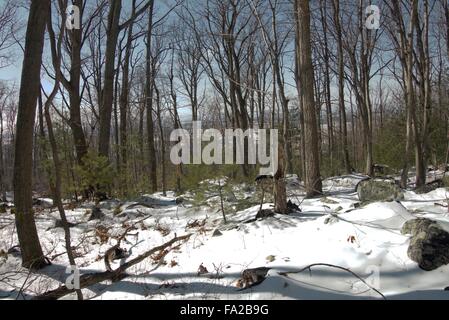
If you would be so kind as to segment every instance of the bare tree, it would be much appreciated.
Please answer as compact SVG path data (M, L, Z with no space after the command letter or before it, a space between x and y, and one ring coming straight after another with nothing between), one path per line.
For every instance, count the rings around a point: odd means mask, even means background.
M412 115L415 137L415 144L416 188L426 184L427 164L429 157L430 146L429 139L429 134L431 125L430 118L432 105L431 98L431 60L429 46L429 21L431 6L428 0L423 0L422 10L415 16L416 20L417 44L417 52L415 53L418 57L418 71L419 79L417 84L420 92L419 99L419 105L418 116L422 119L417 119Z
M102 89L100 113L99 116L100 120L99 137L99 154L105 157L109 157L110 143L111 125L114 96L114 89L115 65L116 51L120 32L126 28L136 19L144 13L149 7L153 7L154 1L152 0L147 1L138 9L134 11L130 18L121 24L120 25L120 20L122 8L122 0L109 0L109 11L107 29L107 36L105 56L104 84Z
M292 169L292 153L289 133L290 131L289 120L290 122L289 102L286 93L282 67L282 58L289 33L288 30L283 30L282 34L278 25L278 21L280 14L280 5L277 0L269 0L268 3L271 21L271 35L268 31L261 17L253 0L250 0L255 15L258 21L265 44L266 44L272 66L273 76L277 84L278 94L282 109L282 128L284 145L283 149L286 153L285 159L286 163L285 171L287 172Z
M338 69L337 73L338 79L338 99L339 103L340 123L340 129L342 145L343 159L343 163L346 173L351 173L352 169L349 158L348 143L347 121L345 104L344 81L344 56L342 36L342 31L340 13L340 0L332 0L333 8L335 29L337 44L337 49Z
M284 147L284 143L279 143L278 148L278 167L276 172L273 177L274 183L274 187L273 191L275 199L275 206L274 211L278 213L284 214L288 214L287 199L286 189L285 174L285 165L286 163Z
M407 187L409 165L408 160L410 155L412 144L412 116L415 112L415 91L413 83L413 63L414 59L413 55L414 39L414 34L418 5L418 1L414 0L411 5L412 10L411 13L408 28L406 26L399 3L394 3L389 6L392 16L395 22L395 28L390 31L393 39L396 44L396 49L401 62L403 74L402 76L405 91L404 96L406 103L406 140L404 162L401 179L401 184L403 188Z
M65 243L68 259L71 266L76 266L75 259L71 245L71 236L69 227L62 200L61 190L62 186L62 168L50 113L50 107L53 103L53 101L59 90L60 82L60 76L58 73L61 66L62 48L62 42L65 32L66 11L67 7L67 0L63 0L59 2L59 10L61 13L61 27L57 41L52 23L51 6L49 9L49 16L47 24L47 29L50 36L50 41L53 65L56 73L54 86L45 103L44 112L48 130L48 134L52 151L51 156L54 165L55 175L54 183L50 178L50 187L52 191L54 200L60 214L61 219L65 235ZM82 290L78 289L76 291L79 300L83 300Z
M156 75L156 66L157 60L152 55L153 24L154 6L154 2L150 1L151 3L148 15L148 25L146 41L146 65L145 102L147 118L148 149L149 153L150 178L151 190L156 193L157 187L157 173L156 152L154 140L155 134L153 119L154 80Z
M446 52L449 58L449 5L447 1L443 0L441 0L441 4L445 20L445 28L446 48Z
M243 72L245 64L248 60L249 44L256 29L256 25L253 20L251 10L247 2L241 2L233 0L225 1L208 1L205 9L202 15L205 20L205 31L211 36L203 40L202 45L206 47L209 51L202 51L202 56L206 65L206 71L208 75L224 100L225 106L229 106L231 110L227 115L230 120L233 128L239 128L245 130L249 128L249 120L247 100L250 89L245 81ZM242 169L244 176L249 176L249 168L247 158L248 143L246 139L244 145L244 151L245 157ZM218 67L222 80L217 79L215 67ZM198 28L194 25L198 38ZM224 112L228 112L226 108Z
M322 193L322 185L320 173L317 124L314 96L314 71L312 61L312 56L310 38L310 8L307 0L295 0L294 5L296 32L296 75L297 86L304 114L305 164L305 179L306 193L309 198Z
M130 70L133 47L133 42L136 38L134 34L134 20L128 26L126 42L125 49L125 55L123 61L122 68L122 72L121 91L119 100L120 110L120 139L121 161L123 168L126 168L128 160L127 141L127 133L128 111L129 107L130 87ZM132 15L135 15L136 9L136 0L132 0Z
M319 52L320 58L323 62L321 68L323 71L323 82L322 80L324 102L326 113L326 121L327 147L327 152L329 159L331 174L334 174L334 153L335 149L334 132L334 122L332 109L331 92L331 65L330 67L331 57L329 33L330 27L328 23L328 9L326 1L320 0L319 6L321 25L319 40L319 45L316 50ZM317 103L320 95L318 90L316 90L317 98ZM322 103L318 103L319 106Z
M404 187L406 186L408 173L408 160L413 144L415 148L415 155L416 177L415 185L418 187L426 184L427 162L429 157L430 145L429 141L431 101L431 61L429 45L429 20L431 7L428 1L424 0L422 6L419 5L419 0L414 0L409 5L396 3L391 4L386 2L386 4L390 9L395 28L390 33L401 63L402 69L402 80L404 91L404 99L406 103L407 119L406 146L402 178L401 182ZM409 11L409 19L407 28L403 12Z
M199 90L200 80L204 70L201 64L201 49L198 42L194 38L189 35L185 35L178 43L177 50L177 62L179 66L179 78L182 84L185 93L190 101L192 112L192 121L198 121L198 111L200 102L199 99Z
M105 157L109 157L110 141L111 123L114 92L115 57L120 29L120 15L122 8L122 0L109 0L110 9L109 10L107 29L107 39L105 57L104 85L102 89L101 104L99 115L100 119L99 144L99 154Z
M182 127L178 111L178 107L177 96L175 87L174 66L175 49L172 45L171 52L172 50L171 57L171 61L168 75L170 90L170 96L172 108L172 112L171 110L175 130L182 128ZM179 193L182 189L181 180L183 173L183 168L181 163L176 166L176 189ZM192 114L194 117L193 109ZM180 140L179 137L178 144Z
M30 8L26 36L24 58L22 69L21 84L19 98L15 147L14 178L14 199L16 210L15 214L17 230L22 256L22 265L27 268L40 269L48 264L43 254L36 228L32 205L32 164L33 134L36 110L36 103L39 95L40 85L40 74L44 42L44 32L50 9L50 0L32 0Z
M154 87L156 98L156 110L157 122L159 129L159 133L161 161L161 176L162 191L164 196L166 195L167 187L166 164L166 158L165 154L166 152L166 148L162 117L163 119L161 104L161 93L155 82Z
M15 39L15 34L17 34L20 29L20 25L17 18L17 5L11 0L3 1L3 3L0 7L0 69L7 66L11 64L12 60L12 49L16 42Z
M7 187L7 174L4 147L5 149L4 141L5 129L5 125L4 121L7 122L8 104L14 97L14 88L9 88L6 83L0 82L0 198L3 202L7 201L6 197Z
M345 32L344 41L344 46L348 55L349 65L349 73L346 77L354 92L361 121L363 144L365 152L365 174L372 176L374 172L373 169L374 162L373 157L373 120L372 103L370 93L370 81L373 76L372 69L374 65L374 51L378 40L381 34L376 30L371 30L365 27L365 4L364 0L360 0L354 9L358 14L353 16L351 15L346 19L348 26Z

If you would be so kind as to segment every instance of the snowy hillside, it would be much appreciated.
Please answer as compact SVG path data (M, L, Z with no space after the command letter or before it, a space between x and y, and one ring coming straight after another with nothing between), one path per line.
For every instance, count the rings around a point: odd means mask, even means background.
M364 176L353 175L324 180L326 197L304 200L293 176L288 181L290 200L298 205L302 211L289 215L277 215L261 220L254 219L259 209L258 205L227 215L228 223L224 224L219 205L197 206L186 200L183 205L176 204L171 193L166 198L157 193L151 198L161 200L154 208L110 201L100 204L105 217L101 220L87 221L93 205L67 210L68 219L72 224L72 242L82 274L105 271L103 257L107 249L116 243L115 239L136 222L120 245L127 250L127 257L113 262L112 268L178 236L192 233L188 241L181 241L162 254L156 254L127 270L128 277L114 283L106 281L83 290L85 297L93 299L363 299L367 298L382 299L381 293L387 299L449 299L449 291L443 291L449 284L449 264L429 272L422 270L406 256L410 236L400 234L403 223L415 217L425 217L440 221L442 226L449 230L449 220L446 189L441 188L426 194L418 195L411 191L406 191L404 202L378 202L360 206L355 187ZM0 249L4 252L0 258L0 297L10 299L27 299L62 285L67 277L66 268L68 264L64 248L64 233L62 228L54 228L59 215L54 209L43 209L36 216L38 230L45 254L53 263L35 275L20 267L19 252L5 252L17 244L13 216L7 213L0 215ZM236 286L243 269L269 267L267 277L261 284L245 289ZM258 194L236 187L235 198L254 197L256 203ZM318 265L294 274L311 264L329 264L334 266ZM73 294L64 299L74 299ZM264 204L264 208L269 208L271 204Z

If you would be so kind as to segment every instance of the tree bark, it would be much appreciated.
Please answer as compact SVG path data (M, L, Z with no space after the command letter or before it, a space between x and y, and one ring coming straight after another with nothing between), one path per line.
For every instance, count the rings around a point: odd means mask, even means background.
M286 162L284 148L284 143L280 142L278 145L278 167L277 171L273 177L274 187L275 206L274 211L281 214L288 214L287 201L286 187L285 178L285 166Z
M15 218L22 258L22 265L27 268L39 269L47 265L38 237L32 206L32 166L33 134L35 121L36 105L40 88L40 74L44 42L44 33L51 3L50 0L33 0L31 4L26 35L24 57L22 71L17 120L14 169L14 200L16 209Z
M54 174L54 182L51 178L49 184L52 192L54 201L58 209L64 230L66 251L70 265L76 267L75 259L71 245L71 238L70 229L62 202L61 185L62 185L61 166L56 139L54 133L52 121L50 113L50 107L53 103L53 101L59 90L62 74L56 71L55 81L53 89L45 102L44 113L48 130L48 135L52 152L51 156L47 155L48 161L50 157L53 161L55 173ZM57 41L53 28L51 10L49 7L49 16L47 24L48 32L50 36L50 41L53 66L55 70L60 70L61 66L62 53L61 49L62 43L65 33L65 28L63 23L66 19L67 0L59 1L60 7L62 26ZM76 291L78 299L83 300L82 290L78 289ZM51 175L51 169L48 167L48 174Z
M327 32L328 34L327 13L326 2L320 1L321 21L322 19L324 54L324 77L325 99L327 124L328 144L328 153L330 165L330 171L333 176L334 174L334 136L333 119L331 97L331 91L330 68L330 57Z
M338 89L340 122L341 142L342 140L343 165L346 173L348 174L352 172L352 168L350 163L348 147L348 142L347 123L345 103L344 84L344 57L342 35L340 15L340 11L339 0L333 0L334 17L334 21L336 30L337 42L338 70Z
M414 32L416 25L416 17L418 9L418 5L417 0L413 0L411 4L411 9L408 30L406 28L403 18L402 12L399 4L394 1L390 9L394 18L395 16L396 29L394 34L397 38L398 51L402 67L404 86L404 95L406 106L406 142L403 168L401 176L401 185L404 189L407 187L409 164L409 159L414 135L413 124L416 119L416 100L415 89L413 83L413 79L414 57L413 53L414 49Z
M113 106L114 92L115 60L116 50L120 28L119 22L122 5L122 0L109 0L110 8L108 19L107 35L107 39L105 57L104 85L102 91L100 112L99 116L100 120L99 122L100 126L99 131L99 155L109 158L112 111Z
M153 108L154 84L154 79L155 73L151 51L152 45L153 16L154 1L151 2L149 10L146 52L146 69L145 100L147 116L147 128L149 152L149 163L151 191L156 193L157 189L157 174L156 153L154 141L154 137Z
M314 74L310 38L310 10L308 0L295 0L296 40L296 62L298 66L296 76L299 93L304 113L304 128L305 150L305 179L306 193L307 197L312 197L322 193L322 185L320 173L319 157L318 138L316 111L316 107L314 99Z
M181 125L179 117L178 112L177 96L174 84L174 58L175 50L173 46L172 52L170 68L169 75L168 75L170 86L170 95L172 102L173 111L174 129L176 130L181 128ZM182 163L176 165L176 191L180 193L182 190L181 179L183 172ZM195 118L195 114L192 109L192 122ZM180 143L180 137L177 142Z
M132 21L128 28L128 33L122 72L122 84L119 104L120 106L120 126L119 130L120 134L120 139L121 161L122 169L126 169L128 160L127 145L127 126L129 102L129 94L130 86L129 82L130 62L132 50L133 36L133 28L134 24ZM134 16L136 5L136 0L133 0L132 5L132 13Z
M82 29L82 25L81 28L69 31L68 30L71 42L71 55L70 82L68 83L62 81L69 93L70 107L70 125L75 145L77 161L78 165L82 165L82 158L86 155L88 150L84 131L82 125L80 108L81 106L80 87L81 69ZM74 4L82 10L83 6L83 0L75 0Z
M162 186L162 191L164 196L166 196L166 169L165 148L166 148L165 144L165 140L163 126L162 122L161 105L160 94L159 90L155 85L154 89L156 94L157 117L158 127L159 125L160 137L160 141L161 163L161 168L162 180L161 178Z

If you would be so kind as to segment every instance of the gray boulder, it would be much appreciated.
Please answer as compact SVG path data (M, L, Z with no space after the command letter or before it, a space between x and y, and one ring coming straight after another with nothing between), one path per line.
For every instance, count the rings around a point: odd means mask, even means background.
M436 269L444 265L449 264L449 233L442 228L436 221L425 218L417 218L406 222L403 226L401 232L403 234L411 234L410 244L407 253L410 259L418 263L419 267L424 270L429 271Z
M405 222L402 227L401 232L403 234L409 234L413 236L414 236L423 231L425 232L432 224L436 224L436 222L432 220L425 218L415 218L417 219L412 219Z
M404 194L400 187L396 184L394 180L388 179L367 179L359 182L356 188L360 201L364 203L380 201L387 201L404 200Z
M105 215L102 210L98 207L94 207L92 210L91 214L88 220L89 221L98 220L102 220L105 216Z

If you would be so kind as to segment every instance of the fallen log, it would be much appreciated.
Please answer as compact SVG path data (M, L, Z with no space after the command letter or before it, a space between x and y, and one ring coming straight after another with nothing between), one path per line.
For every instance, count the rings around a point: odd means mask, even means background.
M82 275L80 278L80 289L83 289L98 283L108 280L115 281L120 280L128 276L125 272L127 269L141 262L145 259L157 252L167 249L177 242L188 240L191 236L191 234L187 234L187 235L176 237L170 241L160 246L154 248L123 264L115 270L98 273L93 273ZM52 290L46 292L33 298L32 300L56 300L62 297L75 292L75 289L70 289L65 286Z

